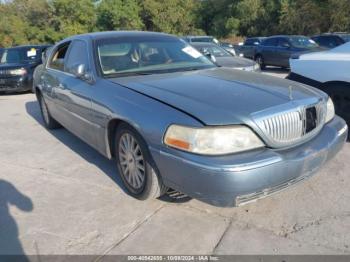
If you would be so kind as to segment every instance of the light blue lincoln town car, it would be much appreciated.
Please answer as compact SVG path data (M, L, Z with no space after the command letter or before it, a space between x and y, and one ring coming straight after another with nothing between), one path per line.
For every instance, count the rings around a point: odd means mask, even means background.
M43 66L35 75L34 87L41 109L45 125L50 129L63 126L107 157L115 160L118 172L131 195L139 199L157 198L171 188L208 203L220 206L238 206L258 199L286 188L311 176L327 161L339 152L347 139L348 127L342 119L335 115L332 100L323 92L305 85L256 73L220 68L181 39L167 34L147 32L100 32L70 37L58 43L51 49Z

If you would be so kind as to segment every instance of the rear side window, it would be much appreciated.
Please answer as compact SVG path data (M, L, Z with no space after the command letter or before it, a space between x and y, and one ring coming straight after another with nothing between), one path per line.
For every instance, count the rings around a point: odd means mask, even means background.
M85 42L80 40L75 40L71 45L71 47L68 56L65 61L65 71L69 73L73 66L84 64L87 68L89 67L87 46Z
M266 39L265 42L264 40L262 44L265 46L277 46L278 39L276 38L268 38L270 39Z
M51 58L51 59L48 64L48 66L49 68L61 71L64 71L64 62L66 57L67 51L69 47L70 43L66 43L61 45L55 50L54 49L54 53Z

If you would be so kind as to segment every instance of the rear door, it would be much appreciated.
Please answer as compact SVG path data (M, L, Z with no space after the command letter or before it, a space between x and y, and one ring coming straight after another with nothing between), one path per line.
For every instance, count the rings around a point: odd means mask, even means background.
M95 137L95 132L96 126L93 121L92 106L91 97L92 99L93 84L92 82L76 77L73 72L78 65L84 65L85 71L87 72L91 72L91 66L90 55L88 51L88 43L83 40L75 40L71 43L64 66L64 70L67 76L61 84L58 91L60 93L66 104L66 108L68 112L68 120L69 122L67 128L72 132L79 136L83 140L94 147L96 141Z
M66 96L65 95L65 91L62 84L68 76L64 70L64 64L68 48L69 48L70 42L65 42L56 47L55 48L50 56L48 63L47 61L46 69L41 77L41 81L43 84L44 91L43 94L48 107L50 112L53 117L63 125L66 126L68 117Z
M292 52L291 46L289 42L286 38L281 38L283 37L279 38L278 39L278 44L276 48L276 51L274 59L274 64L277 66L285 67L289 67L289 60L291 56Z
M276 57L276 53L275 55L277 44L277 38L268 38L270 39L266 39L263 43L263 46L261 46L262 53L264 61L266 65L275 65Z
M249 58L254 58L254 39L247 39L245 42L243 47L244 47L243 51L244 55L244 57Z

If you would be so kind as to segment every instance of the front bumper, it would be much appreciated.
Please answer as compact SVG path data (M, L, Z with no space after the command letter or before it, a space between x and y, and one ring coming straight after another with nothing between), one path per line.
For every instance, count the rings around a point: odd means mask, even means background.
M345 121L336 116L331 122L326 124L318 135L306 143L290 149L276 150L267 148L238 154L222 156L202 156L179 151L169 148L165 148L161 151L151 148L152 155L166 185L190 196L211 204L219 206L236 206L244 204L277 192L309 177L322 167L324 163L334 157L342 148L347 138L348 131Z
M0 92L23 92L27 91L32 90L32 78L29 76L14 76L12 77L0 78Z

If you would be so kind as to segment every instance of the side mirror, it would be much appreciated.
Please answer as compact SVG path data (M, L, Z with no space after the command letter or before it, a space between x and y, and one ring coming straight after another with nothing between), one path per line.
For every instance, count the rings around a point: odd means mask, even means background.
M205 53L204 55L211 60L211 61L215 63L216 61L216 59L214 55L208 52L209 53Z
M69 70L69 72L75 76L76 78L80 79L89 83L92 83L93 79L92 75L87 69L86 65L84 64L75 64L77 65L73 65Z

